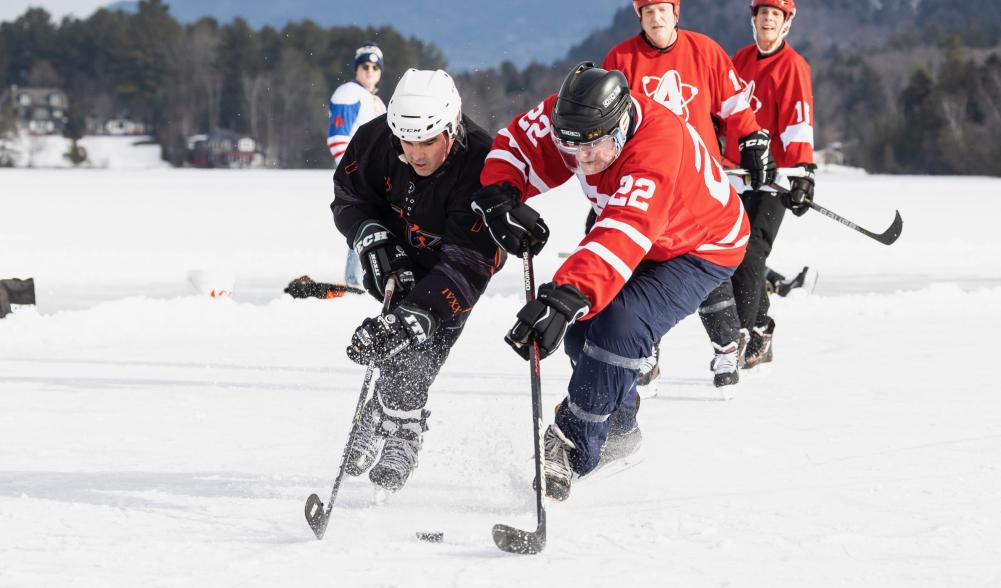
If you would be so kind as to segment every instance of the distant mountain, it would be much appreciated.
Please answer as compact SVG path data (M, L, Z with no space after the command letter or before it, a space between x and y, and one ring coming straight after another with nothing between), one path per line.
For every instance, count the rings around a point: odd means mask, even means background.
M451 69L458 71L493 67L508 59L520 67L532 62L550 63L565 56L568 48L580 42L597 28L606 26L623 0L502 0L487 2L471 2L467 0L411 0L404 2L341 0L285 0L281 2L254 0L217 0L211 3L200 0L166 0L174 17L183 22L193 22L208 15L225 24L239 16L256 28L267 25L280 28L289 21L311 20L322 26L391 26L407 37L414 36L443 50ZM129 10L134 9L136 2L114 2L107 8Z

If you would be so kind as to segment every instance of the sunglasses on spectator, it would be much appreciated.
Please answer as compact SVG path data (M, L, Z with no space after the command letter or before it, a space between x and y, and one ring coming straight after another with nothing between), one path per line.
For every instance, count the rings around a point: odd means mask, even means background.
M369 63L365 63L360 66L362 69L366 70L379 71L380 67L376 64Z

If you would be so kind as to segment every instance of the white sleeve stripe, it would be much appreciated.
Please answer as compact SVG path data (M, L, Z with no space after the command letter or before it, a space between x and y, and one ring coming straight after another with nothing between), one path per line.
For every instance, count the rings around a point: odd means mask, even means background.
M604 261L623 277L623 281L628 281L632 274L632 269L609 249L599 243L593 241L585 244L575 250L571 256L583 250L587 250L595 254Z
M741 225L745 215L745 210L742 202L738 197L737 202L739 206L739 214L737 219L731 230L721 242L722 243L729 243L736 239L741 229Z
M614 219L604 219L594 224L593 228L607 228L617 230L623 233L639 246L646 254L652 247L652 241L641 232L631 225Z
M814 141L814 128L808 123L805 122L789 126L781 135L781 139L783 143L783 148L788 149L789 145L794 142L808 143L812 148Z
M749 234L734 243L726 245L716 244L704 244L698 247L695 251L715 251L733 249L740 247L746 244L749 239Z
M721 106L720 117L726 119L751 107L744 92L740 92L731 97L723 102Z
M517 151L527 168L527 173L529 182L540 194L547 191L551 188L543 182L537 175L532 167L530 162L510 132L507 128L503 128L497 134L507 138L511 146Z
M493 149L487 155L486 159L497 159L509 163L519 171L523 179L525 178L525 171L526 167L524 163L522 162L510 152L502 149Z

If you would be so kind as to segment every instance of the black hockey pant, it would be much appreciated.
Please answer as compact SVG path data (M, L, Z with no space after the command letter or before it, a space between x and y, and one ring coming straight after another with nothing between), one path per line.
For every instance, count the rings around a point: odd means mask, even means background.
M729 282L722 284L710 294L700 307L699 312L707 333L713 343L721 348L738 339L740 328L749 330L755 326L768 324L769 303L765 278L767 270L766 263L785 213L779 197L775 193L748 190L741 195L750 223L750 235L744 259Z
M422 410L428 400L428 390L462 331L467 314L463 314L444 322L430 339L419 345L407 349L379 364L379 376L375 384L375 392L386 415L391 417L398 413L410 413Z

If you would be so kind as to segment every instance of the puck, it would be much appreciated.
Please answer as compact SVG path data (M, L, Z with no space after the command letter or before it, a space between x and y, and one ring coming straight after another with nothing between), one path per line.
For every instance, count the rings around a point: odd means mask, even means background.
M416 533L418 540L431 543L438 543L442 542L444 533L439 531L440 532L418 532Z

